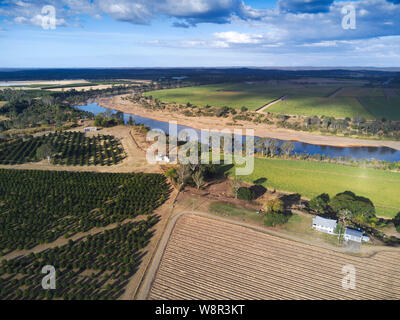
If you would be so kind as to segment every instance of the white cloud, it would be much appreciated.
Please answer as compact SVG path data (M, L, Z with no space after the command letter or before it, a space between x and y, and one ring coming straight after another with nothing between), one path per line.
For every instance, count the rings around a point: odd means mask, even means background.
M218 32L206 39L192 41L204 41L194 44L225 48L236 46L242 47L247 45L251 47L270 48L282 46L276 44L294 45L308 44L308 47L324 47L333 46L334 41L362 39L400 35L400 5L384 0L333 1L329 0L280 0L276 9L261 10L250 7L241 0L30 0L0 0L7 4L7 11L0 7L0 15L4 15L18 24L28 24L39 25L38 20L43 5L54 5L57 10L57 25L65 25L72 20L71 25L75 25L74 17L79 14L87 14L97 18L107 15L116 20L139 24L150 24L152 20L161 15L173 18L173 26L187 28L204 22L217 23L231 23L236 26L244 24L252 28L257 28L260 32L246 32L232 31ZM343 15L341 11L342 7L350 3L357 8L357 26L355 30L344 30L341 26Z
M258 34L241 33L233 31L228 31L230 32L224 32L214 33L214 36L219 39L225 42L235 44L253 44L260 43L263 37L262 35Z
M312 43L301 44L300 46L309 47L337 47L338 45L338 41L324 41L320 42Z

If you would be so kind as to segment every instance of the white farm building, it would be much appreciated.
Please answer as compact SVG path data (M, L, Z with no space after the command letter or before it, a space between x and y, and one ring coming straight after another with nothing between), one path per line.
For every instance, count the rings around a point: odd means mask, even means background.
M345 242L346 241L350 241L348 240L359 242L369 242L370 239L368 235L364 235L364 232L349 228L346 228L344 235Z
M337 226L337 221L332 219L325 218L318 216L317 216L313 218L312 224L312 228L313 228L319 231L331 234L335 234L335 233Z
M84 132L94 132L98 130L98 128L96 127L85 127L84 130Z

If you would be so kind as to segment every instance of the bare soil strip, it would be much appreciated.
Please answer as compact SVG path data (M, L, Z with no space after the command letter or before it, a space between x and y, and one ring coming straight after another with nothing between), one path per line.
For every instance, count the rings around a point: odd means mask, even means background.
M183 215L178 220L170 238L150 291L148 299L320 299L400 299L400 275L397 270L400 263L400 253L396 251L378 253L368 258L351 255L258 232L248 228L218 220L195 215ZM341 269L346 265L354 266L356 270L356 288L347 290L342 287L343 274Z

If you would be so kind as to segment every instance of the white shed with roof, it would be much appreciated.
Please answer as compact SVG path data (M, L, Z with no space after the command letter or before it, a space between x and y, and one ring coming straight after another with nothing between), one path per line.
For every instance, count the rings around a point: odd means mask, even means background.
M335 234L335 233L337 226L337 221L332 219L325 218L318 216L317 216L313 218L312 227L317 230L323 232L331 234Z
M362 231L357 230L349 228L346 228L344 236L344 238L346 241L353 240L351 241L362 242L369 242L370 239L368 235L364 235L364 232Z

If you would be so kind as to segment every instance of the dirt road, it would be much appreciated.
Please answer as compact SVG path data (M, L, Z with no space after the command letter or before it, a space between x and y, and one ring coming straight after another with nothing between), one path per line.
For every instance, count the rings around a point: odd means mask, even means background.
M255 111L258 113L262 113L271 106L279 102L286 100L289 97L285 96L284 96L280 97L280 98L273 101L260 108Z

